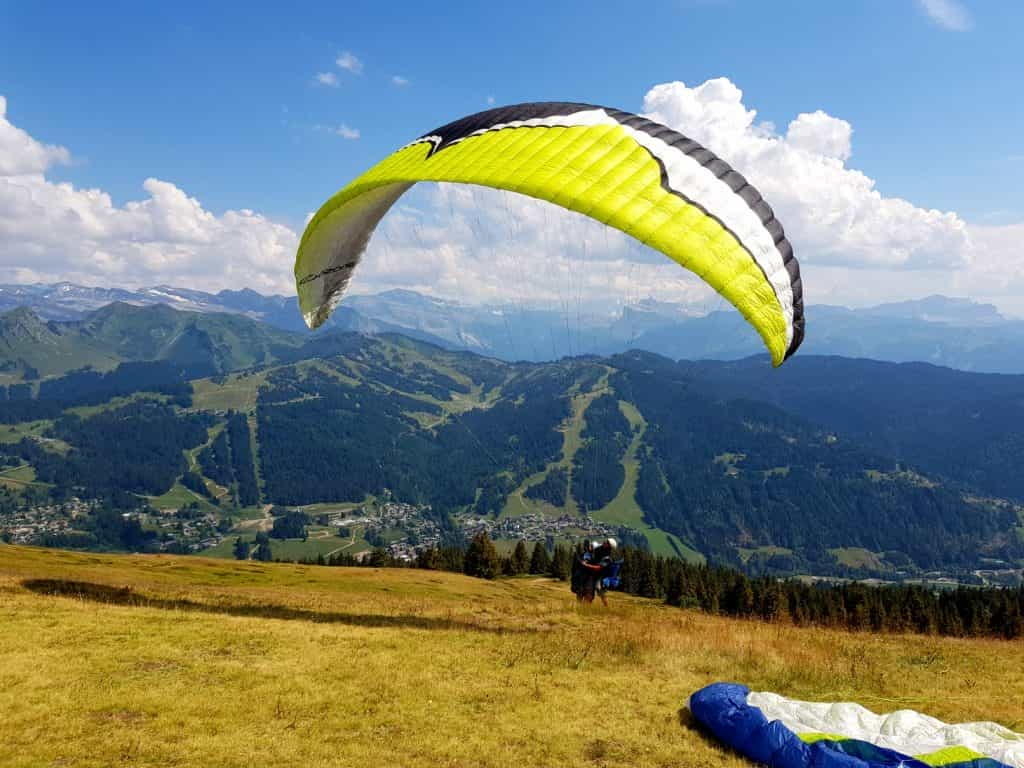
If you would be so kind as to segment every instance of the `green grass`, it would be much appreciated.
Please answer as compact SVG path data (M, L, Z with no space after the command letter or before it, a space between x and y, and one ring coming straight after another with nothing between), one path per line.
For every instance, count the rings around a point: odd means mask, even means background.
M32 482L35 478L35 472L31 465L25 463L18 466L7 468L0 470L0 476L17 481L24 482Z
M264 518L264 506L251 506L249 507L241 507L230 510L231 515L242 520L258 520Z
M164 403L170 400L169 396L148 392L137 392L127 396L114 397L107 401L97 405L71 407L64 412L77 415L84 419L89 418L103 412L116 409L132 403L145 400Z
M874 482L894 482L899 481L920 487L927 488L933 488L938 486L938 483L922 475L910 470L900 470L887 473L872 469L865 470L865 475Z
M27 437L36 440L39 446L46 450L63 455L69 451L72 446L60 439L43 437L45 433L53 426L53 422L49 420L39 420L41 421L26 422L15 424L0 424L0 444L10 444L17 443Z
M16 467L12 467L0 470L0 483L21 486L35 484L36 475L33 467L26 463Z
M311 528L309 538L305 541L298 539L271 539L271 548L274 557L284 560L314 559L319 555L327 556L336 551L349 551L354 554L359 551L358 545L360 540L332 535L325 536ZM255 533L242 533L232 532L217 546L198 553L201 557L233 559L233 548L238 537L251 544L255 541Z
M737 475L741 470L740 464L747 458L746 453L740 453L726 452L714 457L714 463L723 465L725 474L730 475Z
M49 420L39 420L41 421L24 422L16 424L0 424L0 443L4 444L8 444L20 442L24 437L40 437L47 430L52 427L53 422Z
M176 481L172 487L162 495L146 497L148 501L155 509L179 509L195 501L199 503L200 508L205 512L222 513L221 509L211 503L205 498L186 488Z
M311 516L315 516L319 514L326 514L339 513L348 514L352 512L360 506L371 505L377 503L375 497L367 495L362 501L357 502L351 501L329 502L324 502L305 505L301 507L302 511Z
M848 547L846 548L838 548L829 550L836 558L839 563L848 567L866 569L875 571L892 570L885 564L880 555L863 548Z
M803 700L853 700L879 712L911 707L949 722L991 720L1024 731L1024 643L841 632L735 620L671 608L654 601L613 594L610 607L579 607L564 583L528 576L491 582L440 572L246 563L202 558L75 553L0 545L0 752L8 766L213 765L225 768L260 765L498 768L525 766L672 768L751 768L749 764L697 728L683 706L690 693L714 680L733 680ZM68 579L95 585L78 596L59 596ZM595 717L595 689L603 702L616 702L608 717ZM135 603L129 603L107 586L131 588Z
M739 556L744 563L748 562L751 557L756 554L765 556L780 555L788 555L792 554L792 550L787 548L770 545L751 548L737 547L736 549Z
M266 380L267 371L261 371L253 374L230 374L225 377L223 383L217 384L210 378L200 379L193 381L193 410L232 410L247 412L256 407L259 386Z

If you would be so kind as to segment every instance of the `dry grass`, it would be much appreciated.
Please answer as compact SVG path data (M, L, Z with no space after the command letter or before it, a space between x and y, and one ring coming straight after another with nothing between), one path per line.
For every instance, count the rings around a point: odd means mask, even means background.
M856 635L735 621L676 610L638 599L614 595L611 609L578 609L564 585L531 578L491 583L434 572L322 568L167 557L117 557L0 546L0 766L210 765L397 766L746 766L693 728L682 705L690 692L714 680L731 680L808 699L853 699L880 711L912 706L948 720L994 719L1024 730L1024 643ZM101 586L66 587L68 581Z

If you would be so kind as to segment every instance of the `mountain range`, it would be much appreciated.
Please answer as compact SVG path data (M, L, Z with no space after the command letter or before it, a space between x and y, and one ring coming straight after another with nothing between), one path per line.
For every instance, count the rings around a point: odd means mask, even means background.
M730 310L705 313L692 306L645 300L609 309L524 308L513 303L501 305L468 305L400 289L374 295L354 295L346 298L323 330L349 330L367 333L399 333L451 349L463 349L507 360L545 361L583 354L611 355L638 348L676 359L740 359L762 352L761 342L736 312ZM856 309L814 304L807 308L808 336L800 353L860 357L893 362L921 361L963 370L996 373L1024 373L1024 321L1003 317L993 305L934 295L924 299ZM30 307L43 321L77 321L114 301L134 306L165 305L187 312L241 314L283 331L307 333L293 297L265 296L248 289L213 293L164 286L135 290L92 288L62 283L50 285L0 285L0 311Z
M764 354L735 361L678 361L645 351L579 356L548 363L508 362L391 333L290 333L238 313L181 312L158 302L147 307L115 302L74 321L46 321L24 307L0 315L0 459L20 473L0 502L16 506L24 483L54 498L98 498L127 509L143 498L178 498L217 487L243 507L351 502L393 494L398 500L432 507L439 520L573 515L628 529L659 551L776 573L964 569L1024 563L1024 481L1017 470L1024 456L1024 376L972 373L921 363L896 363L802 354L775 371ZM229 503L216 514L240 514Z

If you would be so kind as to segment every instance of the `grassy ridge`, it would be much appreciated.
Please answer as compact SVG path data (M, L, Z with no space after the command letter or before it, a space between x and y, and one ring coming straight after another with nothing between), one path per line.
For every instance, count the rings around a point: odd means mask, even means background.
M324 568L171 557L124 557L0 546L0 761L5 765L307 765L498 766L515 765L746 766L695 730L681 704L693 689L724 678L806 699L854 699L878 711L910 707L953 721L993 719L1024 731L1024 643L860 635L724 620L615 594L611 609L578 609L565 584L532 578L488 582L437 572ZM133 589L131 594L93 586L91 597L51 596L52 584L26 588L31 579L68 580Z

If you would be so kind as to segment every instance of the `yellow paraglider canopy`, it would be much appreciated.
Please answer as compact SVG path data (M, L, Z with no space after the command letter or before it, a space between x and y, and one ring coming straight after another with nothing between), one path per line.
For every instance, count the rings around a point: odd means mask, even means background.
M693 271L736 307L761 336L777 366L799 348L804 331L802 288L798 263L771 208L742 176L700 144L661 124L618 110L582 104L542 102L488 110L448 124L403 147L344 187L321 207L306 228L296 257L295 272L300 308L309 328L321 326L340 300L377 224L402 194L418 181L467 183L518 192L581 213L628 234Z

